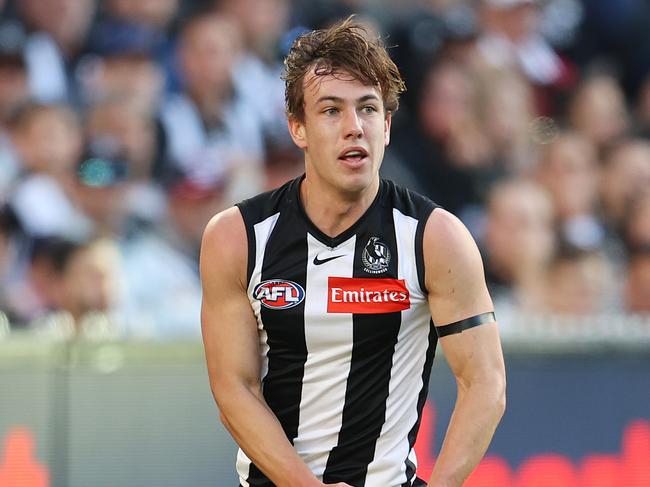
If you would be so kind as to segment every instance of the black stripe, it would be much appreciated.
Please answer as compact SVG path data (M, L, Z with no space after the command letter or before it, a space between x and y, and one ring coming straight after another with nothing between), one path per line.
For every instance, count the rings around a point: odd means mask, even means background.
M432 320L430 324L428 339L429 344L426 353L426 357L422 375L422 388L419 393L417 407L417 420L408 434L409 446L409 453L414 446L420 426L422 417L422 412L427 398L429 386L429 381L436 350L438 337ZM415 465L407 457L405 460L407 479L410 481L415 474Z
M385 421L386 405L394 351L401 323L401 312L380 314L353 314L353 345L350 370L347 383L345 403L343 408L342 423L337 445L330 453L323 477L323 483L345 482L355 487L364 486L369 463L373 460L377 441ZM393 222L392 207L386 207L368 216L367 227L375 230L370 234L361 230L357 237L354 262L353 277L364 278L397 278L397 249ZM387 271L379 274L373 274L366 271L362 262L362 253L371 237L379 237L389 248L391 255Z
M407 458L405 464L407 468L406 472L408 480L401 485L401 487L411 487L412 483L411 478L412 480L414 473L415 475L416 466Z
M461 333L463 331L483 324L495 322L496 320L494 312L488 312L477 315L449 324L436 327L437 333L440 338L453 334Z
M247 273L246 282L249 283L254 269L255 264L256 252L256 240L254 228L250 223L245 225L247 237L248 252L247 259ZM237 206L246 224L245 211L240 203L235 206Z
M426 296L428 292L426 285L425 278L424 249L423 251L424 243L424 232L426 224L430 215L433 210L426 215L426 217L420 218L417 225L415 236L415 256L418 281L421 290Z
M255 260L255 235L253 227L254 225L263 221L270 216L279 212L281 208L290 206L291 195L294 194L294 188L299 185L299 178L288 182L282 186L272 191L266 192L240 202L235 205L239 210L245 222L248 242L247 283L249 282L254 268Z
M304 369L307 356L304 325L304 301L293 308L280 310L268 309L262 305L261 312L262 322L268 338L268 373L262 380L264 398L271 409L276 414L288 439L292 442L297 435ZM299 284L306 291L307 242L305 228L296 218L294 211L284 211L280 216L267 244L262 269L261 280L274 279L286 279ZM273 485L257 466L251 464L247 481L254 486L269 486Z
M418 280L420 288L425 295L428 294L426 287L425 280L423 248L423 237L426 224L431 214L438 205L427 198L401 187L397 186L391 181L386 181L387 190L386 191L395 208L405 215L414 218L418 221L415 237L415 251Z

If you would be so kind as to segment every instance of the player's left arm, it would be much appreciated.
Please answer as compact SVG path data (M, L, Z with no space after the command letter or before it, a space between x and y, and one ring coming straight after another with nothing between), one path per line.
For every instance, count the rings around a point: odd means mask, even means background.
M425 227L424 240L425 279L432 318L437 330L443 352L457 382L457 398L441 450L429 481L429 487L460 487L484 455L505 409L505 369L497 326L494 320L493 305L486 286L482 261L475 242L466 228L455 216L442 209L436 209L432 213Z

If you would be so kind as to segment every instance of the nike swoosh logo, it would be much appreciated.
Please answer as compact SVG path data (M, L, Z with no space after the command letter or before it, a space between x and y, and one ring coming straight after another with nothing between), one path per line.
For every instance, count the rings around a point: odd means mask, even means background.
M328 262L343 256L345 254L341 254L323 259L322 260L318 258L318 255L314 257L313 264L316 265L320 265Z

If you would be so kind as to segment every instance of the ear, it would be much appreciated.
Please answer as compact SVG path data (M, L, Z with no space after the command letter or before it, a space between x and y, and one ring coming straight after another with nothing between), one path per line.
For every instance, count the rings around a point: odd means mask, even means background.
M384 124L384 140L385 146L388 146L390 142L390 131L392 119L392 113L387 111Z
M289 132L294 143L301 149L306 149L307 145L305 129L305 124L297 119L293 117L288 117L288 126Z

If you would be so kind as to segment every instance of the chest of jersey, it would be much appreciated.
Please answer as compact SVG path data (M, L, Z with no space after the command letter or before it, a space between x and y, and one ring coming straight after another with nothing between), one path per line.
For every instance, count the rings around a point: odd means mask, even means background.
M396 219L392 214L384 215L378 212L376 217L340 242L327 241L290 218L278 217L264 242L263 257L251 279L249 298L261 329L275 340L274 346L286 352L287 357L293 356L290 350L299 348L306 342L323 349L334 350L353 346L374 348L378 354L386 347L392 346L395 330L391 323L398 323L400 314L427 304L419 287L415 262L415 225L396 225Z

